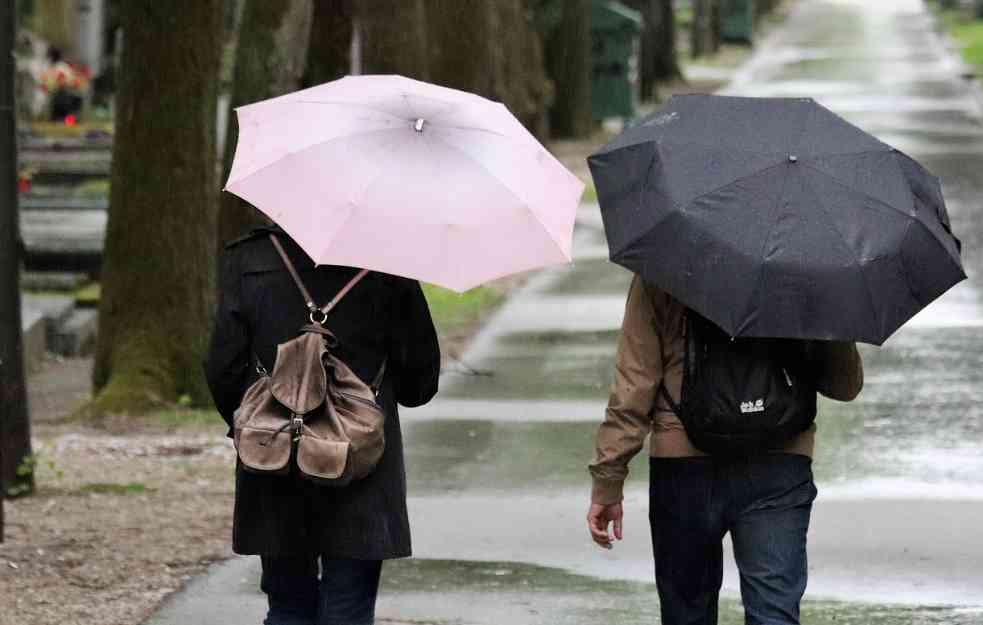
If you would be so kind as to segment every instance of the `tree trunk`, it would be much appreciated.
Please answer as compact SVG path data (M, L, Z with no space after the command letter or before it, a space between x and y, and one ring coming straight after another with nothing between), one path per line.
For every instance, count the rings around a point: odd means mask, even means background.
M312 20L312 0L247 0L240 29L231 102L231 108L285 94L299 88L304 71ZM218 241L222 244L267 221L259 212L248 203L231 193L222 193L219 212ZM230 112L226 136L222 184L230 172L238 135L238 125L234 113Z
M547 132L545 114L552 94L544 66L541 44L533 26L524 0L502 0L479 3L477 7L459 0L427 0L426 5L430 43L429 71L431 80L441 85L472 92L503 103L532 133L542 136Z
M558 12L556 24L548 29L545 39L545 50L547 73L553 82L556 94L550 113L550 131L556 137L576 138L588 136L593 128L591 82L592 75L591 0L562 0L541 4L541 11Z
M674 14L671 0L633 0L628 4L642 13L644 21L641 43L640 76L641 96L643 100L652 101L657 99L657 82L662 81L673 80L682 76L676 57Z
M758 15L762 15L768 13L772 11L776 8L779 3L779 0L758 0L755 6L757 16Z
M715 33L719 35L719 30L715 25L715 19L719 19L719 12L714 6L718 4L716 0L692 0L693 18L691 33L691 54L694 59L716 52L718 41L715 37Z
M9 493L24 494L33 490L33 465L28 461L31 457L30 434L24 373L21 307L19 283L20 254L21 248L18 219L16 131L14 83L16 74L13 52L16 27L16 17L13 5L7 1L0 9L0 50L2 57L0 64L0 542L3 542L3 497Z
M359 0L356 4L356 17L362 40L362 50L363 74L397 74L424 81L430 81L427 12L424 0Z
M354 0L315 0L306 68L303 80L303 87L314 86L340 78L351 73L351 44L353 33L353 22L355 15Z
M107 228L94 381L98 394L85 412L95 416L111 413L137 414L186 396L197 406L211 402L201 371L213 301L217 209L216 106L220 61L223 0L128 0L120 4L124 43L119 71L109 220Z
M657 39L658 43L656 57L655 76L661 80L672 80L683 77L678 61L676 42L676 32L674 4L673 0L658 0L658 16L656 29L658 33Z
M546 71L542 40L534 26L528 0L507 0L499 5L500 18L499 23L504 35L511 38L510 45L504 47L502 73L499 79L502 88L497 95L533 135L544 140L549 132L548 111L554 99L553 86Z

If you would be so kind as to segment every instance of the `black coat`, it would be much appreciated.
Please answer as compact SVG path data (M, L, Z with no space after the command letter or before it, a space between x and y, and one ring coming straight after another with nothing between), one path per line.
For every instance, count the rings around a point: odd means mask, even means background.
M288 555L315 551L336 558L386 559L410 556L411 550L406 503L406 483L401 434L396 403L410 407L427 403L437 391L440 357L436 334L422 290L416 281L372 272L345 297L324 324L341 340L336 353L366 382L372 381L385 355L389 360L379 402L387 414L385 452L373 474L344 488L324 487L295 476L258 475L236 468L233 550L241 554ZM308 314L302 298L267 236L270 231L276 232L318 305L328 302L357 271L342 267L315 267L310 258L280 229L260 229L226 247L220 279L220 299L205 372L218 410L229 425L246 389L258 378L252 353L272 372L277 345L296 336Z

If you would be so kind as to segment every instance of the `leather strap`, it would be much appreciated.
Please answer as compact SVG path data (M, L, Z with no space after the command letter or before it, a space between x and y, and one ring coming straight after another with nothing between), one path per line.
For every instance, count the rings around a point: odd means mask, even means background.
M311 312L316 311L318 308L314 302L312 297L300 277L278 239L274 234L270 233L269 237L296 285L301 293L306 305Z
M300 277L298 272L286 253L278 239L272 232L269 236L284 264L302 295L306 305L311 312L320 311L326 317L337 305L370 271L364 268L344 286L328 304L320 308L316 305L312 297Z
M311 313L319 311L326 317L351 290L370 272L364 268L342 288L328 304L320 308L314 303L313 299L275 234L270 233L269 237L296 285L301 293L306 305ZM388 356L383 361L370 387L376 396L380 393L388 362ZM329 337L337 345L337 340L331 332L314 322L312 314L312 325L303 327L301 331L310 331L317 332ZM257 362L262 366L257 356Z

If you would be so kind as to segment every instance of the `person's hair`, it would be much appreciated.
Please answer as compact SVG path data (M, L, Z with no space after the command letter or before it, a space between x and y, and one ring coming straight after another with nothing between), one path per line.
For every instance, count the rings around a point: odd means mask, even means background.
M47 53L48 60L52 63L57 63L62 60L62 52L58 47L54 46L49 46Z

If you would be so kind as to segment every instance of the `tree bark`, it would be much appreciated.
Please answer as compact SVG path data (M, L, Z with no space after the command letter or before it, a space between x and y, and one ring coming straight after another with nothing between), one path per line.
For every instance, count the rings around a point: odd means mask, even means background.
M303 81L303 87L310 87L337 79L351 73L351 44L355 14L354 0L315 0L313 14L307 63Z
M285 94L299 88L304 73L312 20L312 0L247 0L240 28L231 102L231 108ZM221 245L268 221L251 204L230 193L222 193L219 212L218 240ZM222 183L226 180L230 172L238 136L238 125L234 113L230 112L225 142Z
M13 53L16 27L16 17L13 5L8 2L0 6L0 49L2 56L0 63L0 542L3 542L3 497L9 493L24 494L33 490L33 466L28 461L31 457L30 435L23 356L22 326L19 275L21 246L19 232L16 178L17 174L15 84L15 66Z
M673 0L658 0L658 17L656 29L658 34L656 38L658 42L656 58L655 75L659 80L671 80L683 77L678 61L676 39L675 13Z
M576 138L589 136L593 127L591 83L592 79L591 0L553 0L539 4L539 12L557 12L555 26L549 26L544 38L547 74L553 82L556 95L549 114L551 135L563 138Z
M466 90L503 103L532 133L543 137L547 131L545 114L552 93L543 62L542 48L524 0L499 0L495 2L468 3L457 0L427 0L426 6L430 44L429 74L432 81L452 88Z
M430 81L427 8L424 0L359 0L356 4L356 17L362 39L362 52L363 72L369 74L399 74L407 77L426 81Z
M216 105L220 64L223 0L128 0L119 5L124 41L119 71L109 219L106 238L94 384L98 393L85 412L91 415L138 414L186 396L196 405L206 405L211 401L201 372L213 302L217 210Z
M641 41L640 78L641 99L651 101L657 99L657 82L671 80L683 77L676 56L674 14L671 0L633 0L628 4L643 14L644 24Z
M715 53L719 45L719 29L716 24L719 20L719 13L718 0L692 0L693 18L691 33L691 56L695 58Z

